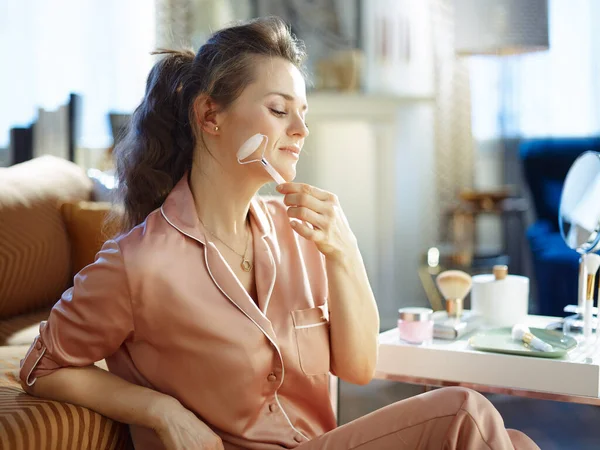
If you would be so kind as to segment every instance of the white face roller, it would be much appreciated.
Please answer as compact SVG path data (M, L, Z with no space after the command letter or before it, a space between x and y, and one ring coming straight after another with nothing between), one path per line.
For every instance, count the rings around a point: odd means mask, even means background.
M255 162L261 163L265 169L278 185L286 182L283 178L265 158L264 155L268 141L268 136L258 133L249 138L239 149L237 153L237 159L239 164L247 164ZM258 150L264 140L264 146L259 158L255 159L247 159Z

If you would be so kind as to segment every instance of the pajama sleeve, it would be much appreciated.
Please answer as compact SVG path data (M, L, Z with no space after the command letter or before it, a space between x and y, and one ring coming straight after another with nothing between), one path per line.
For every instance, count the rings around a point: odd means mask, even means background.
M133 337L134 329L130 294L126 270L120 248L116 241L108 240L97 255L94 263L81 270L74 278L74 286L65 291L61 298L54 306L47 321L41 322L38 335L21 363L20 378L23 383L32 386L38 377L46 376L61 368L72 366L80 367L90 365L111 355L128 339Z

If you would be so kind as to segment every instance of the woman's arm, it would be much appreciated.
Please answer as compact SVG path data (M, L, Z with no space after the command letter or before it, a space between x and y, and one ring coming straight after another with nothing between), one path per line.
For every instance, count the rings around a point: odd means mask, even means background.
M179 402L172 397L144 387L135 385L107 371L92 365L84 367L67 367L59 369L46 376L38 378L32 386L21 383L24 390L31 395L81 406L90 409L119 422L156 429L160 428L161 416L165 410L173 410Z
M168 450L192 448L223 449L221 440L210 428L172 397L128 382L113 374L93 366L93 363L115 353L123 343L136 336L128 278L123 256L117 241L107 241L93 264L83 269L75 278L73 287L67 290L53 308L47 321L40 324L40 333L21 362L20 378L23 388L30 394L46 398L80 405L120 422L152 428Z
M357 248L353 254L348 253L343 260L326 259L326 267L329 297L328 302L330 314L330 335L332 351L332 372L344 380L356 384L367 384L373 377L377 360L378 348L379 317L375 299L371 289L360 253Z
M116 375L94 366L85 367L67 367L59 369L46 376L38 378L32 386L22 383L24 390L29 394L53 400L75 404L97 412L118 422L150 428L156 433L167 450L176 450L194 448L213 450L223 450L222 440L203 422L173 397L126 381Z
M279 192L285 194L284 202L288 207L288 216L311 224L312 228L298 221L292 221L292 227L299 234L305 238L313 241L324 256L328 282L328 303L330 315L330 333L332 356L332 371L343 380L357 384L366 384L371 380L375 370L378 350L379 317L375 299L370 286L362 258L355 238L335 195L305 184L295 183L287 183L277 187Z

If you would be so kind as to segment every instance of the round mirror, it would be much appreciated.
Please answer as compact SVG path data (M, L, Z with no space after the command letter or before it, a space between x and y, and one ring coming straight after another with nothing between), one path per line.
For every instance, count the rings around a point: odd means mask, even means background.
M600 153L590 151L579 156L570 168L565 181L562 192L559 215L559 224L562 236L567 245L581 254L595 251L600 241Z

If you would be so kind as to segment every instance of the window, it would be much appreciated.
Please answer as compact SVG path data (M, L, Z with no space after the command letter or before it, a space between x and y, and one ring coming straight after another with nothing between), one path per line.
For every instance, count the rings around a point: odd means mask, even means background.
M493 139L502 136L577 136L594 135L600 133L600 79L599 75L600 57L600 31L595 25L600 19L600 2L593 0L549 0L550 51L507 57L473 57L470 62L471 70L473 133L477 140Z
M107 115L109 111L132 112L143 97L146 78L153 62L150 52L155 48L155 2L148 0L19 0L0 2L0 52L2 59L0 80L0 147L7 147L9 143L9 129L15 126L25 126L35 120L37 108L52 110L67 102L69 92L79 93L82 98L78 145L87 148L106 148L112 141Z

